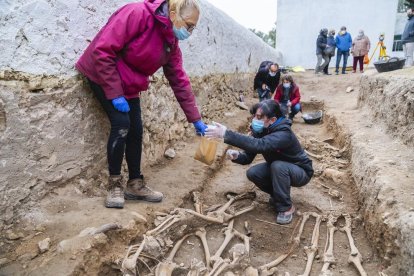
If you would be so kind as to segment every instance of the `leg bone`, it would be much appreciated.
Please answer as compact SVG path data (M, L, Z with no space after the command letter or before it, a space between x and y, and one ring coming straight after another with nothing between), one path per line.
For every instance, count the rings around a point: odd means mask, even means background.
M350 215L348 214L342 214L345 219L345 226L339 229L342 232L346 232L348 239L351 251L348 261L349 263L353 263L354 265L357 269L361 276L365 276L367 275L365 271L362 266L362 256L359 251L355 245L354 240L351 233L351 225L352 221Z
M315 217L316 221L312 236L311 242L311 246L309 247L305 246L305 250L307 257L307 262L306 267L304 273L300 276L309 276L310 274L314 259L316 255L318 248L319 233L321 221L322 221L322 216L314 213L310 214Z

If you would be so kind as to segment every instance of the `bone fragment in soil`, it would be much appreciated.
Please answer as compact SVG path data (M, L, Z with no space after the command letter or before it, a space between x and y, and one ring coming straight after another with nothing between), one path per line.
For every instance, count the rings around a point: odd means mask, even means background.
M211 258L211 261L214 262L214 266L216 266L216 262L217 263L221 262L221 254L222 254L224 250L233 238L235 234L234 229L234 220L231 220L224 232L225 236L225 238L223 242L219 248Z
M319 235L320 225L322 220L322 216L318 214L314 213L309 213L312 215L311 216L315 217L316 221L313 232L311 241L311 245L310 247L306 246L304 247L306 255L307 255L307 262L304 273L300 276L306 276L310 275L314 259L318 250L318 245Z
M246 232L246 236L250 237L251 235L251 229L250 225L248 221L245 221L244 224L244 228Z
M165 231L169 228L174 224L180 220L177 215L172 215L164 220L162 223L155 228L151 230L146 233L149 236L155 236L160 234Z
M332 276L333 274L331 270L329 269L332 265L336 263L336 261L333 252L334 243L334 239L333 239L335 231L338 229L335 225L336 221L339 216L331 212L328 216L327 227L328 231L327 232L327 238L324 253L324 257L323 259L324 263L321 271L319 275L320 276Z
M348 214L344 214L342 215L345 219L345 226L338 229L342 232L345 232L347 235L351 251L348 260L348 262L353 264L356 268L361 276L365 276L367 275L362 265L362 256L359 251L355 245L354 240L351 233L352 223L351 216Z
M205 275L207 269L202 261L200 261L195 258L191 261L190 270L187 275L188 276L198 276Z
M209 268L211 260L210 250L209 249L207 241L207 233L205 229L206 228L200 228L200 229L196 231L195 235L201 240L204 250L205 257L207 266L207 268Z
M130 253L133 248L133 246L129 247L129 248L125 257L122 263L121 267L121 271L125 274L130 274L135 275L135 270L137 261L145 245L146 241L146 237L144 234L143 239L139 247L136 251L132 256L129 256Z
M298 233L296 237L293 239L293 234L296 230L298 225L299 225L299 221L296 225L292 233L291 240L293 242L288 252L280 256L273 261L259 267L259 271L261 276L269 275L273 275L277 270L277 266L281 263L294 252L294 251L299 245L301 236L306 222L309 218L310 217L310 213L309 212L305 212L302 217L301 221L300 222L300 228Z
M194 205L196 212L201 213L199 214L203 214L203 209L202 202L200 198L200 193L195 191L195 192L192 193L193 197Z

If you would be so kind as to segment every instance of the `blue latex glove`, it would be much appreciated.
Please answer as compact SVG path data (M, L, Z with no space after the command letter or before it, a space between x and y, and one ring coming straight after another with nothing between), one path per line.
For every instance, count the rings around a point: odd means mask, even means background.
M115 109L121 112L129 112L130 110L129 104L128 103L126 99L122 96L117 98L116 98L112 100L112 103Z
M207 130L207 125L204 124L202 120L199 120L193 123L193 124L196 130L196 134L202 136L204 136L205 132L206 128Z

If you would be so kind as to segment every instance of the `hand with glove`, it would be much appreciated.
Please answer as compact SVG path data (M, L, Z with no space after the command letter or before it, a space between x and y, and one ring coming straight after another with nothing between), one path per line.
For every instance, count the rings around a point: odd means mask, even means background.
M239 151L230 149L228 149L226 153L227 159L232 160L236 160L239 156L240 152L239 154Z
M129 104L128 103L126 99L122 96L117 98L116 98L112 100L112 103L115 109L121 112L129 112L130 110Z
M207 125L204 124L202 120L197 120L199 121L193 122L193 124L196 130L196 134L200 136L204 136L205 132L206 128L207 130Z
M227 129L225 126L215 122L214 121L212 125L208 125L208 127L205 132L205 137L210 138L223 138Z

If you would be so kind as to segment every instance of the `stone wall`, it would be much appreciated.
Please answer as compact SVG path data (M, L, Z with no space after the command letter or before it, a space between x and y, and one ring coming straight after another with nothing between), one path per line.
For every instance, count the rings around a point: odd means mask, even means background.
M414 74L414 68L412 68L380 74L374 73L361 77L361 87L359 97L359 107L368 107L376 120L384 122L387 127L390 134L401 139L406 145L414 145Z
M74 70L73 65L88 43L111 14L121 3L105 0L99 2L88 0L67 1L51 0L46 1L38 0L31 1L18 0L3 2L0 11L0 221L0 230L16 218L19 212L35 204L45 195L55 188L72 181L84 192L99 190L99 185L106 176L106 143L109 127L106 116L92 94L83 78ZM204 119L208 121L217 118L235 107L234 103L240 93L251 93L254 72L261 60L273 60L281 63L281 54L264 43L252 33L206 2L201 1L203 14L198 27L190 39L182 44L185 67L191 78L192 84ZM144 128L144 166L154 163L164 152L166 148L195 134L193 126L188 124L163 75L155 74L149 90L143 94L142 101Z

